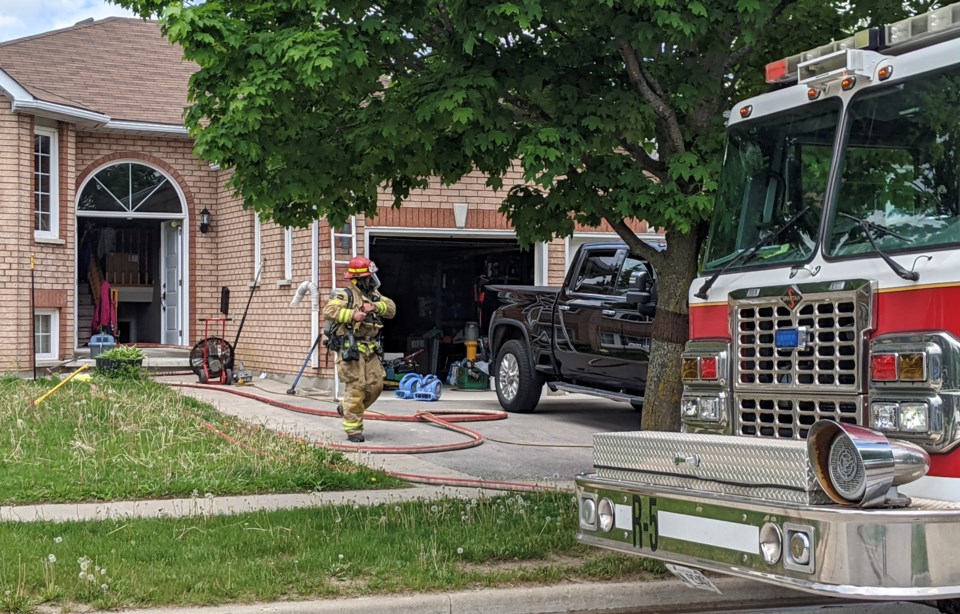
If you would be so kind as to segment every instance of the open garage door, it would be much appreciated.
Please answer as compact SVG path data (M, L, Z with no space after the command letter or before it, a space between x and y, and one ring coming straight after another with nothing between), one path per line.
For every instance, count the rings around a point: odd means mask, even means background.
M384 293L397 303L397 315L384 329L384 348L386 352L408 354L419 349L425 350L417 357L421 373L433 372L443 377L452 363L465 357L466 350L461 337L466 322L479 322L481 336L485 338L488 321L495 304L493 297L485 296L485 284L514 284L529 285L534 282L534 255L532 250L521 251L515 239L481 239L375 236L369 238L369 257L377 263Z

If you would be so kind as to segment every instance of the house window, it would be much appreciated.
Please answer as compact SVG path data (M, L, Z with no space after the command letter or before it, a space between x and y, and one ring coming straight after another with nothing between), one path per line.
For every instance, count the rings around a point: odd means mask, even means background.
M55 309L37 309L34 316L35 356L37 360L48 359L55 360L59 358L59 349L58 345L59 335L59 311Z
M293 234L292 228L288 227L284 229L284 280L291 281L293 277L293 260L292 256Z
M58 238L58 232L58 137L55 129L37 127L35 131L34 140L34 185L35 225L35 236L47 238Z

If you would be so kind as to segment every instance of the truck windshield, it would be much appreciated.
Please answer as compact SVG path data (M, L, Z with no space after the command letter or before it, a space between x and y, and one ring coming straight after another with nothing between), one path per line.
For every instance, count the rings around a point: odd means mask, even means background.
M881 90L870 91L854 99L849 108L850 125L836 208L828 234L826 253L832 256L844 256L876 251L867 232L882 252L913 250L960 242L960 184L960 74L953 71L933 76L928 75Z
M760 249L756 256L734 265L747 266L801 262L809 258L815 248L833 147L841 108L839 99L828 99L780 114L734 125L729 131L704 269L717 269L733 259L809 205L808 211L785 232Z

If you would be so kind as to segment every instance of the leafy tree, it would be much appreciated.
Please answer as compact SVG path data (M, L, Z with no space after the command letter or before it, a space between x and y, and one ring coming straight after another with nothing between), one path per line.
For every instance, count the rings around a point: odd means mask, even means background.
M571 234L577 222L593 227L605 219L633 249L656 266L660 279L644 428L674 430L679 426L679 356L688 331L687 288L694 277L719 168L725 111L735 100L761 91L763 63L822 44L866 21L867 8L882 7L885 21L903 15L904 7L897 1L749 0L249 0L111 0L143 15L160 14L164 34L201 67L191 80L191 105L184 116L199 156L233 170L232 185L245 202L283 225L304 225L323 215L336 225L352 213L376 214L378 189L389 189L398 207L413 189L424 187L433 176L449 184L475 168L488 175L491 187L506 188L502 208L524 243ZM640 241L626 223L639 218L667 231L668 251L660 253ZM503 176L517 163L523 171L524 185L503 186Z

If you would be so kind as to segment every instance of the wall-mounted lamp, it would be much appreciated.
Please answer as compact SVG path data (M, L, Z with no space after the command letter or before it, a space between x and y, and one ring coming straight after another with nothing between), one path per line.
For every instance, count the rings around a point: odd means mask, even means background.
M456 229L464 229L466 225L468 209L468 203L454 203L453 206Z
M210 211L206 208L201 210L199 217L199 229L202 234L206 234L210 228L211 222L211 215Z

